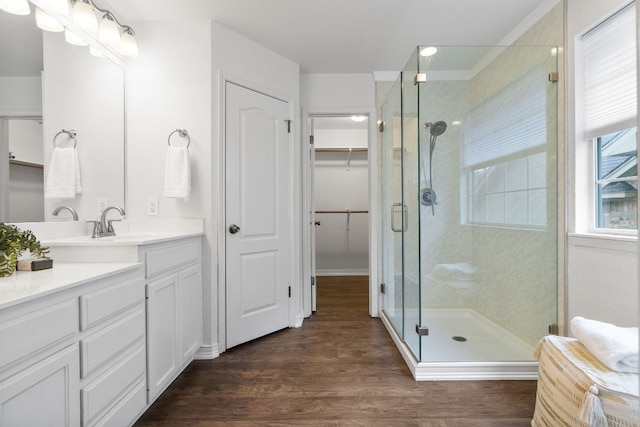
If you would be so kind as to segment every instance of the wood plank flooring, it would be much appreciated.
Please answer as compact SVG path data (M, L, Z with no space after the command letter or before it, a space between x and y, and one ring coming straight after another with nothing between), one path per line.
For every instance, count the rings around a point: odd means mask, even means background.
M318 311L299 328L284 330L228 350L217 359L205 361L194 361L141 418L135 426L363 426L472 427L530 426L535 400L536 381L497 381L415 382L380 320L368 317L368 286L366 277L325 277L317 280Z

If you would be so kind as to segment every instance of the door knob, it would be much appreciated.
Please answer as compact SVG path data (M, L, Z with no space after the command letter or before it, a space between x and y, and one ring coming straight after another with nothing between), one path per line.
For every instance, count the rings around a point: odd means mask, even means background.
M228 229L231 234L236 234L240 229L240 227L234 224L231 224Z
M315 221L315 225L318 226L322 225L321 224L321 222L319 221Z

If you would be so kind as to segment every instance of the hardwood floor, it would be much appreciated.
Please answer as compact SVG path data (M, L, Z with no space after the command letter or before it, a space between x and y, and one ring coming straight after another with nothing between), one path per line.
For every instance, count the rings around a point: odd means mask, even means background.
M228 350L217 359L205 361L194 361L143 416L135 426L371 426L468 427L530 426L535 400L535 381L495 381L415 382L380 320L368 317L368 279L349 277L333 278L325 277L317 280L318 311L299 328L284 330Z

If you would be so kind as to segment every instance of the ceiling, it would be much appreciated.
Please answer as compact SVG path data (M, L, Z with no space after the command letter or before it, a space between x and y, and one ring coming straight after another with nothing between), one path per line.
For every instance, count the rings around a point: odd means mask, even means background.
M398 71L403 68L414 48L419 44L440 45L495 45L500 43L520 22L537 8L556 4L559 0L134 0L106 0L118 16L135 27L135 22L180 19L212 19L301 65L301 73L368 73L376 71Z
M134 0L95 0L97 5L112 10L120 20L135 27L135 22L193 19L212 19L282 55L299 64L303 73L365 73L401 70L415 47L422 44L435 45L495 45L506 39L513 29L535 10L546 9L560 0ZM39 75L42 68L41 36L35 26L33 14L25 17L0 12L0 47L0 76ZM12 40L20 40L20 43L6 43Z

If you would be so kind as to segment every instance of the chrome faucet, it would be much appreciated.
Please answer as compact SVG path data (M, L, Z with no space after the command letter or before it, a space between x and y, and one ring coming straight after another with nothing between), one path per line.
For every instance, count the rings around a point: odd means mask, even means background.
M68 210L71 214L73 218L74 221L78 221L78 217L77 213L72 207L64 206L58 206L52 213L52 215L56 216L63 210Z
M118 220L106 220L107 213L111 210L117 210L124 218L125 214L125 210L120 207L116 206L110 206L103 210L101 217L100 222L94 221L90 221L94 223L94 229L92 237L100 237L115 236L115 233L112 222L115 221L120 221Z

